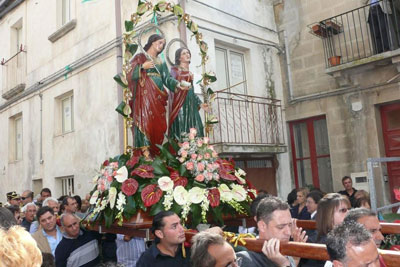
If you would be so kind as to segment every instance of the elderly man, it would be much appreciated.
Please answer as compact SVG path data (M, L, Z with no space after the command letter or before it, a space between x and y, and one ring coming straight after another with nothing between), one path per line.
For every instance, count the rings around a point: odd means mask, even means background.
M25 228L28 232L30 231L30 227L33 221L34 221L35 215L37 211L37 206L32 202L31 202L27 204L22 208L22 212L26 215L25 216L21 224L21 226Z
M368 209L362 208L357 208L349 211L346 216L344 220L345 222L349 222L352 221L357 222L363 225L371 234L375 243L377 248L379 248L384 238L381 232L381 228L380 223L377 217L376 213Z
M353 221L343 222L343 223L332 230L327 237L327 248L329 255L334 267L355 266L379 267L380 266L378 250L370 233L359 223Z
M234 250L231 245L227 243L221 235L207 232L202 232L195 235L192 240L191 257L192 267L207 267L211 266L218 267L227 267L225 266L238 267L237 260Z
M42 207L50 207L53 211L56 218L57 220L58 216L59 206L58 200L52 197L47 197L43 202ZM28 231L32 234L34 233L38 230L39 226L39 222L37 221L33 221L30 227L30 231Z
M21 197L22 205L26 205L28 203L33 202L34 194L31 190L25 190L21 195Z
M237 253L238 257L242 258L241 266L248 266L252 267L265 266L296 266L299 260L299 259L294 260L292 257L287 257L282 255L279 250L280 242L287 242L292 235L294 241L302 242L306 242L308 236L305 236L305 232L295 226L291 217L289 205L278 198L274 197L269 197L261 200L257 208L257 224L259 232L259 238L265 240L262 251L264 253L260 253L249 251L244 251Z
M61 223L65 231L63 238L56 248L55 254L56 266L59 267L76 267L83 266L88 267L93 266L97 266L100 262L98 241L95 233L81 230L80 227L80 219L76 215L69 213L64 213L61 217Z
M56 216L52 208L47 206L39 209L36 215L37 219L40 223L41 229L33 234L31 235L36 241L39 249L44 253L51 253L54 257L56 248L62 239L62 234L56 223Z

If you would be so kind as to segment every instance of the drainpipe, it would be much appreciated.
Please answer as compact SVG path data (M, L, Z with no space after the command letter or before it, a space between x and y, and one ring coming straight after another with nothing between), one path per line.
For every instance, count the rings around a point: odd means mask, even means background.
M291 69L290 52L288 39L286 31L285 30L283 31L284 39L285 53L287 78L287 82L289 98L289 102L293 100L293 89L292 76Z
M43 110L43 97L42 93L39 93L40 101L40 164L42 164L44 163L43 156Z
M122 35L121 14L121 0L115 0L115 19L116 35L116 39L120 38ZM124 121L122 116L118 115L119 133L119 141L120 139L119 145L121 153L123 153L124 149ZM123 65L122 56L122 42L121 44L117 46L117 58L116 62L117 66L117 73L122 73L122 63ZM122 88L118 83L117 85L117 95L118 99L117 106L123 99L123 95Z

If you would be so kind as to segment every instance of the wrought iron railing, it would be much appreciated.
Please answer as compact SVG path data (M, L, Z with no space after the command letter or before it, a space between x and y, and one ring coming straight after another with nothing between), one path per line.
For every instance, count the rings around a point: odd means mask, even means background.
M389 51L395 50L400 47L400 0L395 0L391 1L385 0L382 0L357 8L336 16L323 20L311 26L311 32L316 35L322 38L324 50L326 67L330 67L351 62Z
M2 80L3 81L2 86L2 95L4 95L10 90L21 84L24 84L26 79L26 51L21 44L19 51L14 55L10 58L6 60L2 59L1 64L3 69L2 72L3 73Z
M271 145L284 145L283 126L281 105L281 101L269 98L222 92L218 92L215 101L212 106L213 112L219 119L219 123L214 125L210 141L214 144L226 144Z

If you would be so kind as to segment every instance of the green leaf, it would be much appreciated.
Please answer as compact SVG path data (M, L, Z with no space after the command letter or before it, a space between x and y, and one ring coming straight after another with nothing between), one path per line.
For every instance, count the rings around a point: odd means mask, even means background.
M124 83L121 78L120 75L121 74L116 74L113 78L120 86L124 88L128 87L128 85L124 84Z
M169 171L168 170L165 166L164 162L159 158L156 158L152 163L151 165L154 169L154 174L160 176L169 175Z
M178 216L179 216L182 210L182 206L178 204L175 202L173 202L173 205L171 207L171 211L175 212Z
M197 204L192 204L190 209L191 209L192 214L191 219L192 217L192 227L196 227L197 225L201 223L201 209L199 205Z
M104 212L105 225L108 229L110 227L114 220L114 218L113 213L114 213L112 209L108 208L106 208Z
M162 199L151 207L150 212L150 216L154 216L159 213L159 212L164 211L164 207L162 203L163 201L163 197Z
M224 223L222 216L222 207L220 206L214 208L210 208L211 211L214 219L216 223L218 223L221 227Z
M179 17L183 15L184 12L181 6L179 5L175 5L173 8L173 12L176 16L180 16Z
M207 93L209 95L211 95L215 93L211 88L208 88Z
M183 176L187 177L188 175L188 173L186 167L182 164L179 168L179 172L181 176Z
M169 165L173 164L171 165L177 166L179 165L179 161L170 153L169 148L168 150L169 144L167 143L162 146L161 145L157 145L157 146L160 150L161 153L165 158L168 162L168 166Z
M165 12L164 11L166 10L167 4L165 1L161 1L157 3L155 7L157 11Z
M135 54L138 48L138 46L135 42L134 44L127 44L126 46L126 50L127 50L133 55Z
M128 195L127 200L124 210L124 213L130 214L131 216L136 213L136 203L133 197L134 196L129 196Z
M132 31L134 27L133 22L129 20L126 20L125 23L125 28L126 32Z
M195 180L193 183L193 186L196 186L202 188L206 188L207 187L206 184L202 183L200 183Z
M172 146L173 150L177 153L178 152L180 148L177 142L172 138L168 137L168 143Z
M146 4L144 3L140 4L139 4L137 9L137 13L140 15L144 14L148 9Z
M211 83L216 81L217 79L215 75L210 75L212 74L205 73L204 76L210 81L208 82L212 82Z
M123 100L117 107L115 110L123 116L126 117L128 116L124 114L124 108L126 105L126 104Z
M118 164L119 168L120 168L126 165L126 163L130 158L131 157L127 154L121 154L118 159Z

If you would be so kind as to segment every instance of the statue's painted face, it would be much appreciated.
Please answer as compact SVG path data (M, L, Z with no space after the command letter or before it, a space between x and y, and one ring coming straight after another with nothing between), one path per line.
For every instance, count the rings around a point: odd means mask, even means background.
M189 50L188 49L184 49L181 51L180 58L180 62L183 63L190 63L191 59L191 54Z
M164 48L166 42L165 39L160 39L152 43L152 47L156 50L157 53L163 52L162 51Z

